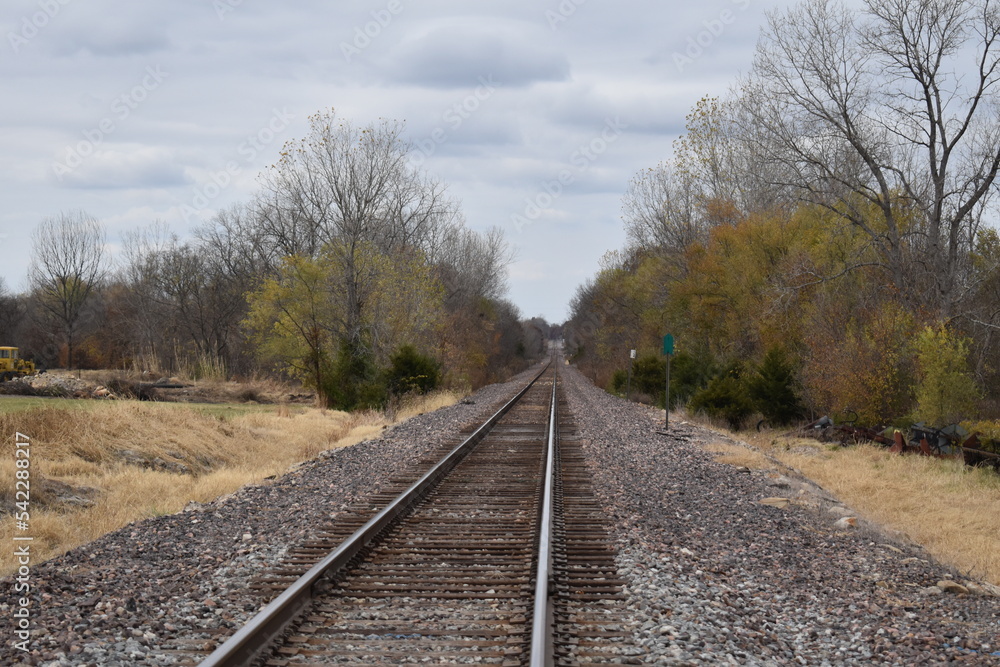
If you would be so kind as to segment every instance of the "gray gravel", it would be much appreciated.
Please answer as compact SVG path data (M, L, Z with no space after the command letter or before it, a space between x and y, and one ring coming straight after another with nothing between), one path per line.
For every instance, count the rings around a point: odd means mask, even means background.
M1000 664L1000 600L983 587L976 593L943 593L937 582L962 579L959 574L937 563L915 545L893 537L859 519L857 527L837 528L833 522L850 511L825 492L807 481L772 471L747 471L714 461L698 443L721 440L719 435L687 423L671 423L668 435L663 435L663 413L619 399L600 391L573 369L566 369L562 379L595 475L595 489L605 505L620 546L620 569L629 582L629 605L640 623L636 641L647 649L651 664L674 665L861 665ZM785 508L763 505L757 501L773 496L792 499Z

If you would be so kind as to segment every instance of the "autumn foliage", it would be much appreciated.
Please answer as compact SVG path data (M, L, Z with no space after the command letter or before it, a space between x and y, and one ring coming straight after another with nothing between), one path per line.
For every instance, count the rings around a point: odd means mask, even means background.
M942 317L941 311L898 288L898 276L886 267L882 250L872 243L871 232L884 226L881 209L852 200L850 210L865 213L867 230L845 221L835 208L779 196L741 199L737 173L728 181L703 163L711 158L700 152L713 138L690 136L720 127L702 116L722 113L717 104L701 103L689 120L689 135L678 143L676 161L639 174L625 199L625 223L630 243L625 249L608 253L598 274L579 288L564 334L572 360L600 384L622 393L629 349L638 349L640 359L661 358L661 336L672 332L677 342L671 400L739 427L759 418L780 425L827 414L869 425L920 419L935 423L996 415L998 407L982 400L985 389L1000 387L1000 355L991 343L994 328L976 325L987 317L979 314L1000 304L995 268L997 256L995 235L985 228L969 258L970 271L963 279L981 286L960 303L963 316ZM901 195L895 209L895 225L903 230L919 225L918 217ZM655 204L659 196L678 198L686 187L686 206ZM937 270L914 261L905 268L916 284L922 271ZM663 391L638 397L663 405ZM917 257L917 246L903 248L909 257ZM719 191L729 191L731 199L720 198Z

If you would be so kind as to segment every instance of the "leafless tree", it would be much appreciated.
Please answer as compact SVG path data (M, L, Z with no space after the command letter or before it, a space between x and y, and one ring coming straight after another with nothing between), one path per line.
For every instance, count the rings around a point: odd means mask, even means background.
M783 178L773 170L779 165L770 164L770 172L763 170L766 162L762 160L754 126L745 122L745 109L737 100L706 97L700 100L686 117L686 132L674 144L675 162L674 179L697 194L696 202L707 215L707 223L714 224L727 221L717 213L729 207L739 215L745 216L755 212L780 208L794 198L780 184Z
M161 223L155 223L149 227L133 231L125 236L122 280L128 287L128 324L131 331L133 349L142 354L152 354L162 367L171 368L181 360L177 356L190 356L200 362L210 360L218 366L232 367L234 360L233 343L240 339L239 325L246 314L245 294L255 286L259 277L254 274L255 255L239 245L247 240L238 234L228 237L224 224L199 230L200 239L184 244ZM222 222L232 222L227 215Z
M739 92L748 134L768 163L760 166L765 173L781 175L780 186L793 188L801 199L823 205L868 236L898 293L945 319L954 315L975 279L966 260L980 229L984 210L992 203L1000 160L1000 100L997 89L1000 60L1000 17L992 0L865 0L863 12L829 0L807 0L787 11L772 14L761 39L752 71Z
M385 120L362 127L336 119L333 110L310 117L310 135L298 142L285 145L280 161L262 176L262 191L256 203L258 222L281 256L298 255L317 258L321 251L341 266L346 338L351 345L364 345L362 309L373 285L364 278L373 273L369 264L372 248L387 255L404 248L420 248L433 226L452 217L454 204L445 197L443 187L412 166L409 160L409 145L402 139L403 125Z
M653 168L646 169L633 177L623 198L623 218L627 237L631 246L647 249L657 249L675 254L682 254L687 246L706 237L708 229L700 203L702 196L699 185L689 172L678 170L666 163L662 163Z
M261 280L270 275L274 275L280 262L279 248L268 239L265 229L257 217L259 209L247 204L240 203L219 211L210 222L194 231L199 245L215 258L222 272L245 283L244 291L249 291Z
M426 244L428 260L438 267L439 277L446 290L446 304L453 308L465 305L478 298L501 299L507 292L507 268L514 258L514 253L499 228L492 228L481 234L465 227L459 216L450 223L437 225Z
M674 158L634 175L623 198L623 219L629 244L635 248L679 257L691 243L706 241L710 229L720 224L732 224L755 212L777 209L794 200L784 187L774 185L782 180L776 172L764 173L759 155L759 142L746 131L754 125L744 122L742 105L733 100L704 97L686 117L686 132L674 144Z
M123 235L122 263L117 278L123 286L120 327L125 347L130 350L133 361L145 366L171 367L170 342L171 311L159 296L157 275L159 271L159 257L170 245L174 236L163 221L156 221L148 226L132 230Z
M21 320L24 316L25 310L23 301L9 291L4 280L0 277L0 340L2 345L15 345L15 340Z
M32 233L33 251L29 274L29 281L42 312L58 327L67 346L67 361L69 368L73 368L75 347L83 323L82 318L88 300L99 286L105 275L104 256L105 233L99 221L82 211L76 211L43 220Z
M360 127L348 121L338 121L333 110L310 117L310 135L303 140L285 145L280 161L262 175L262 190L257 202L258 224L284 256L294 254L315 257L324 246L333 242L370 242L386 253L400 247L419 247L433 226L453 213L454 205L444 194L444 188L414 167L409 160L410 145L402 138L403 124L386 120Z

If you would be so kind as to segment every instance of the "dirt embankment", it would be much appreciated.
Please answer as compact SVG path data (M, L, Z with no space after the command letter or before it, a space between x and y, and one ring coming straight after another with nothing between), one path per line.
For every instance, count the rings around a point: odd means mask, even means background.
M121 399L198 403L230 403L239 402L309 404L315 400L315 394L293 385L268 380L234 381L208 380L192 380L147 374L138 375L112 371L76 371L55 370L0 383L0 395L116 400Z

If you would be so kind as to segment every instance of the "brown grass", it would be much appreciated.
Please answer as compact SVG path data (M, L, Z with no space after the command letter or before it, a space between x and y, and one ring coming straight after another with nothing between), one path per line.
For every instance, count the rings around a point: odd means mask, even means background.
M765 453L816 482L867 519L906 536L922 546L938 560L974 577L1000 586L1000 476L989 469L970 468L959 462L912 455L902 456L891 454L884 448L869 445L840 447L809 439L784 437L778 432L758 433L754 431L735 433L710 425L731 438L747 442L757 450L765 468L775 466L764 457ZM721 444L708 449L730 456L734 446ZM735 465L752 466L741 458Z
M716 454L715 458L717 462L754 469L766 469L773 466L760 451L749 447L718 442L705 445L705 449Z
M1000 476L987 469L970 468L957 461L948 461L913 455L903 456L890 454L886 449L866 445L825 451L811 455L793 451L777 454L781 460L835 493L869 519L902 532L938 558L969 574L1000 585Z
M30 480L32 485L29 531L16 534L33 536L34 563L49 558L139 519L178 512L190 501L206 502L273 475L280 475L292 466L332 448L352 445L379 434L386 426L416 414L455 403L460 397L454 394L438 393L408 401L392 421L380 412L349 413L283 405L252 411L240 405L230 413L221 412L218 406L207 412L196 406L128 401L96 403L91 410L46 407L0 413L0 505L5 513L0 522L0 531L9 536L15 534L14 511L16 472L14 435L16 431L31 436ZM95 504L86 508L68 507L45 495L40 489L44 479L59 481L78 489L92 488ZM187 474L150 469L124 461L121 451L130 450L142 458L187 466ZM14 564L10 550L0 556L0 575L12 572Z

